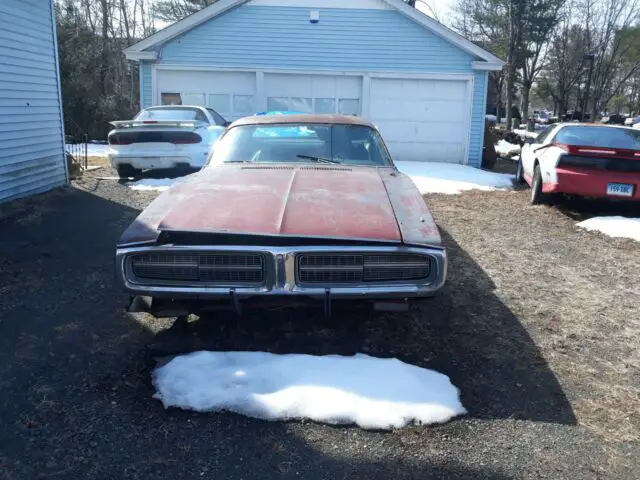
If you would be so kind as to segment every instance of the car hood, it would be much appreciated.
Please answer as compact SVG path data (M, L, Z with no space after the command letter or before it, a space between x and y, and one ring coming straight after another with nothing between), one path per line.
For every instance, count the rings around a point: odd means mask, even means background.
M156 199L123 235L119 244L155 240L161 231L171 231L344 239L355 239L401 243L406 236L430 239L429 244L439 244L440 239L434 222L419 193L411 181L393 169L343 166L255 165L239 164L212 167L186 178Z

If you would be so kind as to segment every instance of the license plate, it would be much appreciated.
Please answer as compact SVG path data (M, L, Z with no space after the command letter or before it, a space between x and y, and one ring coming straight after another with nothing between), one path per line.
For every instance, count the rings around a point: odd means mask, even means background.
M633 185L631 184L609 183L607 186L607 195L620 196L629 197L633 196Z

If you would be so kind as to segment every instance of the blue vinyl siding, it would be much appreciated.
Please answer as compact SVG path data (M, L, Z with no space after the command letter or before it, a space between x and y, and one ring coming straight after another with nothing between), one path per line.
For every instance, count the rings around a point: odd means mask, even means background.
M144 62L144 61L140 63L140 109L146 108L152 105L153 101L152 88L152 66L150 62Z
M481 164L484 141L485 116L486 106L487 72L476 72L474 79L474 86L470 135L470 144L468 158L468 165L480 168Z
M14 2L0 2L0 202L44 191L65 184L67 180L63 141L63 124L58 81L58 71L55 33L52 18L52 0L22 0Z
M318 24L309 23L309 8L256 6L247 5L239 7L197 27L169 42L160 49L159 63L176 64L337 70L439 72L470 72L472 56L394 10L332 9L320 8L320 20Z

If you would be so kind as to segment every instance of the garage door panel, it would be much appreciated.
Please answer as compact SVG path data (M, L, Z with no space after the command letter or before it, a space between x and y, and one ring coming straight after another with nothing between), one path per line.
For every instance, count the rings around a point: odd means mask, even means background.
M429 148L425 148L423 143L419 142L392 142L387 144L392 156L395 161L437 162L457 163L460 157L464 155L464 145L458 143L433 145Z
M408 98L430 100L459 100L466 94L466 85L464 81L440 80L395 79L383 79L375 78L371 84L371 96L379 99L398 100Z
M372 118L389 120L406 121L404 120L427 121L458 121L464 118L465 114L465 108L464 104L460 102L418 100L401 99L394 101L376 101L371 104L370 114Z
M157 103L164 104L173 104L177 101L183 104L195 104L212 108L228 120L234 120L255 113L256 109L256 74L249 72L239 72L175 71L159 69L156 75L156 95Z
M266 73L264 77L265 91L268 110L290 110L311 113L334 113L361 114L361 99L362 77L353 76L323 75L277 74Z
M471 107L467 92L468 82L459 80L399 79L373 78L371 82L369 113L372 121L380 130L395 160L437 161L441 162L464 163L468 138L468 120Z
M444 143L442 142L461 143L461 136L456 130L457 125L446 122L401 122L389 120L391 121L380 121L376 122L376 126L380 131L384 139L388 142L395 141L404 142ZM438 142L424 142L424 139L436 138Z

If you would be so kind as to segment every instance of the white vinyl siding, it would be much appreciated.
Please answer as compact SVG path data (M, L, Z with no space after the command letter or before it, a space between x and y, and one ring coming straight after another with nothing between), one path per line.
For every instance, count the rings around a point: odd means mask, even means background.
M58 79L58 68L51 0L23 0L12 2L0 1L0 202L43 191L65 184L67 180L63 140L63 126Z

